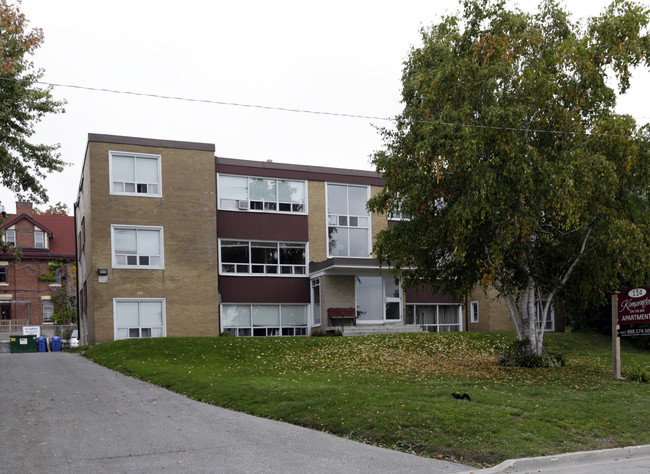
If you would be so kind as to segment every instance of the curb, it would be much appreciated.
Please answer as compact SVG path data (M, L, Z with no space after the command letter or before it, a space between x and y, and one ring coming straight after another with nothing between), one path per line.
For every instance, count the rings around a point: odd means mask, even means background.
M479 473L483 474L517 472L539 471L540 469L564 466L571 463L590 462L609 459L614 460L618 458L629 458L637 456L650 456L650 445L642 445L619 448L578 452L556 455L527 458L513 459L507 460L491 468L459 472L458 474L468 474Z

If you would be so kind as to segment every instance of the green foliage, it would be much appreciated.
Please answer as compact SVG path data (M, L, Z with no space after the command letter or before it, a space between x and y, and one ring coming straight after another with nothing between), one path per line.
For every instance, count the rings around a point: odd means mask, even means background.
M380 260L389 262L409 287L425 283L451 294L468 295L480 284L483 288L495 287L506 302L519 336L533 341L534 353L541 354L543 328L534 322L535 300L545 299L550 305L562 293L582 296L602 295L615 288L620 277L635 284L646 283L650 272L650 207L647 199L650 185L650 126L638 126L632 117L615 113L617 91L609 86L608 75L612 71L618 80L618 93L626 92L632 68L650 65L649 9L637 3L619 0L583 25L574 24L554 0L543 0L536 15L508 9L504 0L464 0L461 11L422 31L422 46L411 51L403 71L402 110L393 129L382 129L386 149L375 154L373 160L386 185L368 204L371 211L391 213L398 209L408 217L378 234L373 251Z
M57 202L56 204L52 205L43 211L41 211L38 209L34 208L34 214L41 215L53 215L68 216L70 211L67 205L61 202Z
M504 350L499 359L499 364L503 366L510 367L537 368L556 368L563 367L567 364L565 358L561 352L552 352L544 351L541 355L531 354L526 346L529 345L529 341L525 339L514 341Z
M589 332L548 334L548 346L565 354L566 367L542 369L499 366L496 358L514 338L512 334L453 332L351 337L193 338L167 338L115 341L88 347L84 354L100 364L211 404L327 432L347 438L430 457L439 457L482 466L496 464L507 459L650 443L650 432L639 410L650 402L647 386L612 380L611 338ZM631 358L645 366L650 365L650 353L636 350L622 341L622 366L627 367ZM462 404L449 395L453 392L468 393L474 401Z
M5 231L0 229L0 252L13 256L18 262L22 257L22 249L7 243L5 240ZM4 225L9 218L5 217L4 218L0 216L0 225Z
M48 269L48 273L42 274L37 276L38 281L45 281L53 283L56 281L56 272L60 270L62 266L63 262L59 260L55 261L49 262Z
M14 192L22 199L27 198L36 202L47 201L46 190L39 181L54 171L61 171L65 163L59 158L58 145L33 144L28 140L35 133L35 126L46 114L63 112L63 102L54 100L49 88L40 88L37 83L43 75L43 71L35 68L29 57L39 47L43 40L43 32L39 29L28 30L26 19L19 9L5 0L0 0L0 181L2 185Z
M49 262L48 273L37 276L40 281L46 281L52 283L56 282L56 271L60 273L61 286L58 288L51 288L51 301L53 305L53 311L52 320L56 325L72 324L76 324L77 316L76 298L74 289L76 282L76 268L68 259L60 259ZM72 281L72 287L68 288L68 275L69 273Z
M649 366L642 366L637 363L633 365L626 372L626 378L632 381L640 383L650 383L650 370Z
M234 335L228 332L221 332L219 335L219 337L235 337Z

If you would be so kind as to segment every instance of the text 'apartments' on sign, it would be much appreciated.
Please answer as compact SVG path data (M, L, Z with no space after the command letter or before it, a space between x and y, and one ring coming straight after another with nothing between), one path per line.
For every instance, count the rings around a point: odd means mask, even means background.
M650 288L644 287L639 287L626 290L618 295L618 325L631 324L650 323Z

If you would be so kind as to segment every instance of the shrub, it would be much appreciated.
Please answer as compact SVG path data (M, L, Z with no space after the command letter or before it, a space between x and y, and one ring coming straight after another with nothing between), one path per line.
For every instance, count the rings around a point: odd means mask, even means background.
M529 341L525 339L521 341L517 340L510 344L503 352L499 360L499 364L503 366L533 368L556 368L566 366L566 361L562 353L558 352L545 352L540 355L536 355L528 354L525 349Z
M641 383L650 383L650 372L648 366L642 366L638 364L634 364L631 369L626 372L626 377L630 380Z
M316 328L311 331L310 335L313 337L338 337L343 335L342 331L341 330L327 331L321 328Z

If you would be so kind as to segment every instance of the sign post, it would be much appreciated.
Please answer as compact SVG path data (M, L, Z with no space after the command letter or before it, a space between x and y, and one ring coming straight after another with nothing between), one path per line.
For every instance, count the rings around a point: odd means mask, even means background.
M650 323L650 288L646 287L639 287L626 290L621 293L615 292L612 295L612 330L613 352L613 371L615 380L620 378L620 336L632 336L649 335L650 331L646 328L630 328L630 324L641 324ZM622 331L620 329L620 325L627 325L627 329Z
M619 291L612 292L611 303L612 327L612 342L613 364L613 379L621 379L620 347L620 337L618 336L619 324L619 316L618 299Z

